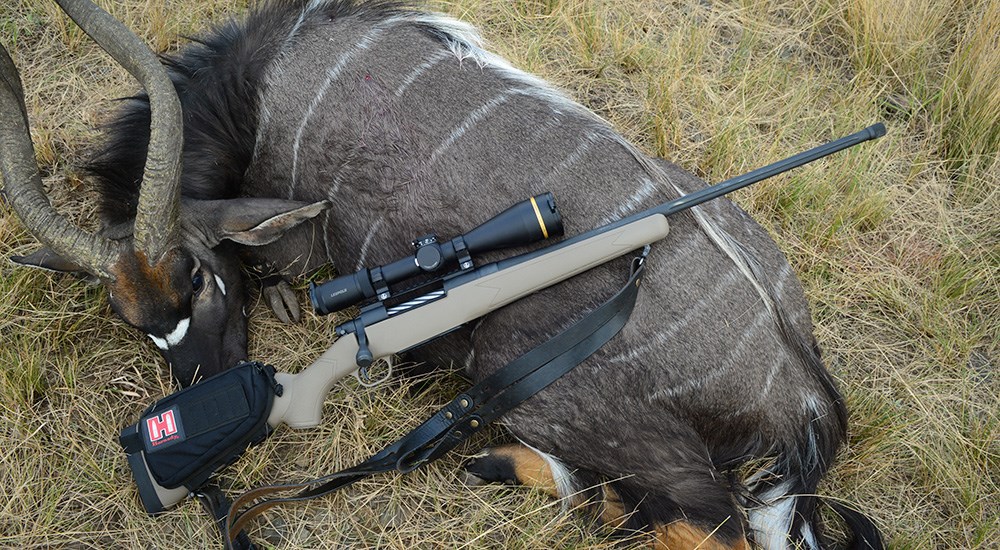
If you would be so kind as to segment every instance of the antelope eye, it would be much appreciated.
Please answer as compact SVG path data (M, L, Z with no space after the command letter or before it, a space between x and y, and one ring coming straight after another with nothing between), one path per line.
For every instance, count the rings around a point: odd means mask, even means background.
M193 292L197 293L203 288L204 284L204 279L201 273L197 271L192 277L192 284Z

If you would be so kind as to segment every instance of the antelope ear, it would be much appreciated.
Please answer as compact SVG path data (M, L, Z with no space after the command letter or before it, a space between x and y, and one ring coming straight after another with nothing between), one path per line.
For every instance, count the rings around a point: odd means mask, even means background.
M200 200L184 199L182 206L184 211L181 218L188 228L200 234L206 244L213 247L223 240L228 240L241 244L252 246L259 246L274 242L290 229L318 215L331 205L327 200L314 203L266 198L240 198L224 200Z
M24 256L11 256L10 260L17 264L29 267L33 267L55 272L65 273L69 273L79 277L90 283L95 284L99 282L97 278L75 263L65 259L57 254L47 247L43 247L28 255Z

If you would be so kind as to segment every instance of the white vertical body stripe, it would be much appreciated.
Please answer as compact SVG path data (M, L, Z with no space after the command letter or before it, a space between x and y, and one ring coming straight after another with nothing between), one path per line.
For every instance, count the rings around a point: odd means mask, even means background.
M428 59L420 64L405 77L397 88L393 94L397 97L401 97L407 88L415 82L418 77L431 68L437 63L445 58L449 55L447 51L442 50L437 52Z
M502 104L507 101L510 96L513 92L504 92L471 112L461 124L453 130L450 134L437 148L431 155L428 162L432 163L457 140L482 119L492 111Z
M384 218L378 218L372 225L362 244L359 257L356 268L357 271L364 267L364 263L366 259L367 253L371 245L372 240L384 221Z
M363 36L355 46L355 48L344 53L335 64L326 71L327 77L321 85L316 94L310 102L297 129L292 149L293 154L292 163L292 180L287 197L290 201L294 196L294 192L297 185L297 168L299 153L299 149L304 132L309 120L322 101L330 86L339 76L345 67L359 51L366 50L371 46L373 42L385 29L381 27L375 27Z
M648 178L643 177L642 180L642 185L625 201L617 208L615 212L604 218L598 225L604 225L613 221L620 219L640 206L642 202L652 196L656 188L654 182Z
M592 132L584 137L576 149L572 152L551 171L542 180L549 180L564 170L568 169L574 164L583 158L592 145L593 145L600 139L601 135L596 132Z

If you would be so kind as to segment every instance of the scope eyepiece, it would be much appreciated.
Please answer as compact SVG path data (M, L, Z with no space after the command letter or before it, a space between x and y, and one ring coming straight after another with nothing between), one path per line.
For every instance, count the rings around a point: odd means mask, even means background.
M375 269L362 269L354 273L341 276L319 285L310 284L310 299L316 312L323 315L344 309L367 299L374 298L377 292L376 286L387 286L427 272L432 272L452 263L458 258L461 245L456 246L456 241L464 241L464 248L470 255L486 253L506 248L528 245L547 238L561 236L563 232L563 224L552 193L545 192L514 205L462 236L446 242L437 242L436 238L429 235L413 242L417 250L413 255ZM377 270L377 277L372 276ZM378 279L379 285L373 284Z
M315 311L319 314L325 315L345 308L375 295L375 290L369 278L368 270L362 270L355 273L341 276L321 284L317 285L310 283L309 292L310 300Z

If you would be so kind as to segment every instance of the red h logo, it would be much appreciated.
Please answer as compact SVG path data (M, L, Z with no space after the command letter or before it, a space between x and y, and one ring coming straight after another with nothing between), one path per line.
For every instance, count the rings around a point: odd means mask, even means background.
M168 410L157 416L146 419L147 429L151 443L154 443L165 437L178 433L177 423L176 423L173 410Z

